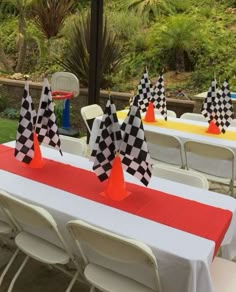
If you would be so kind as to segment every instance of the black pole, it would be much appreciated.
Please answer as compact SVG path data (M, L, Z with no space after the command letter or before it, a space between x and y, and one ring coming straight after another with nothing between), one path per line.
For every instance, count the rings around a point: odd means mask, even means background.
M99 104L100 89L101 73L101 52L102 42L103 20L103 0L91 0L91 12L90 35L90 52L89 71L88 94L88 104L92 104L96 103Z

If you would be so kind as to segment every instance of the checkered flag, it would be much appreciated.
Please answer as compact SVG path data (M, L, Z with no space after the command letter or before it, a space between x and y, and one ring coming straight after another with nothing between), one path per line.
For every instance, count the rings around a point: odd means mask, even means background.
M91 154L91 158L94 162L93 169L101 182L105 180L109 177L112 167L112 164L117 152L119 151L121 140L121 131L116 112L116 108L110 96L107 102L103 117L100 126L100 132L96 140L94 148Z
M217 83L215 79L213 79L210 87L207 93L207 95L203 102L201 110L202 115L207 119L208 123L210 123L215 117L214 108L214 104L213 104L217 96L218 89L217 88Z
M227 128L230 124L231 122L234 118L234 111L232 103L229 85L227 81L224 81L222 87L218 92L216 97L213 103L215 116L216 124L222 133L225 133Z
M58 131L58 128L56 124L56 117L54 111L54 107L53 105L51 92L48 80L45 77L44 81L39 107L36 126L36 133L38 134L38 138L39 142L42 142L58 149L62 156L62 153L60 147L61 143Z
M122 162L123 167L125 171L136 177L146 186L147 186L151 177L151 170L152 170L150 157L144 133L144 130L141 117L137 99L135 98L134 103L129 112L124 122L121 127L121 129L124 133L122 142L120 148L120 155Z
M164 80L163 75L160 75L153 90L152 95L151 101L153 104L155 109L156 107L167 122L167 107L166 102L165 91Z
M29 164L32 160L34 156L34 140L33 135L34 131L34 127L36 120L36 112L35 112L33 104L32 99L29 92L29 84L26 80L21 106L19 123L17 131L15 151L14 155L15 155L16 159L27 164Z
M152 89L151 82L150 82L147 69L145 69L144 73L139 83L138 88L138 93L136 97L138 97L138 101L139 107L142 112L146 112L151 98L152 93Z

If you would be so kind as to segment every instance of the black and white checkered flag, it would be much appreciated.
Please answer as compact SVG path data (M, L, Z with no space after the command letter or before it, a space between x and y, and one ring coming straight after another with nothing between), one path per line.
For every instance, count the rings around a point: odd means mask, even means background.
M209 123L215 118L214 108L214 104L213 104L217 96L218 89L217 88L217 83L215 79L213 81L212 79L211 85L207 93L207 95L203 102L201 110L202 115L206 118Z
M121 139L121 131L116 112L116 108L111 98L107 102L103 117L100 125L99 134L97 137L94 148L91 154L91 158L94 162L93 169L100 180L101 181L108 179L112 168L112 164L115 157L120 147Z
M32 99L29 92L29 84L26 80L21 106L19 123L17 131L15 151L14 155L15 155L16 159L27 164L29 164L32 160L34 156L34 138L33 136L35 123L36 121L36 112L35 112L33 104Z
M152 96L151 100L154 106L155 109L156 107L167 122L167 107L166 102L165 91L164 80L163 75L160 75L152 92Z
M58 131L58 128L56 124L56 117L54 112L54 108L52 98L51 92L48 80L45 77L44 81L39 107L36 126L36 133L38 134L38 138L39 142L47 144L59 150L62 156L61 148L60 150L61 143Z
M134 98L138 97L138 101L139 107L142 112L146 112L152 95L152 86L150 81L149 78L147 69L145 69L144 73L139 83L138 88L138 93L136 97Z
M232 103L229 85L227 81L223 81L222 87L218 92L216 97L213 103L215 116L216 124L222 133L225 133L227 128L230 124L231 122L234 118L234 111Z
M136 177L146 186L147 186L150 180L152 167L151 166L151 161L144 133L144 130L141 117L137 99L135 99L133 105L130 110L127 116L120 129L123 131L123 140L120 146L120 156L122 161L123 169L132 175Z

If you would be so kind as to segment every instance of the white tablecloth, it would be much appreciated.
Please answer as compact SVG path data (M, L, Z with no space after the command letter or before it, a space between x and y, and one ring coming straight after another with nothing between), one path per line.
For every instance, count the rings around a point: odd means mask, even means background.
M157 258L164 292L214 292L214 288L212 284L209 269L213 257L214 249L214 242L140 217L92 201L26 178L1 170L0 171L0 188L6 190L18 197L41 206L49 210L57 221L62 232L69 242L70 239L65 228L66 222L71 219L78 218L121 235L141 240L150 246ZM230 210L233 212L233 219L223 241L229 256L235 254L233 239L236 229L236 200L230 197L157 178L153 177L150 182L149 187L175 195L201 202L210 205ZM91 163L87 159L66 153L61 157L58 151L41 146L42 152L44 157L76 166L85 169L91 169ZM135 178L125 174L127 181L139 184Z

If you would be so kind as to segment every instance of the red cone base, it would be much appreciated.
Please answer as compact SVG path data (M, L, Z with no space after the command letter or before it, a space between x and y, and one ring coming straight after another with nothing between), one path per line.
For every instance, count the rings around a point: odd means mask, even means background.
M113 162L113 164L109 179L106 187L103 194L104 195L109 198L116 201L120 201L127 197L130 193L128 193L126 189L126 185L124 179L123 171L120 158L119 156L116 156Z
M152 102L149 102L148 108L145 116L144 121L149 122L153 122L157 121L155 119L155 114L154 107Z
M217 125L215 125L214 121L211 121L207 130L206 131L207 133L216 134L220 134L221 133L220 130Z
M34 133L34 156L33 158L28 166L32 168L42 168L44 165L45 164L43 160L39 144L37 136L35 132Z

